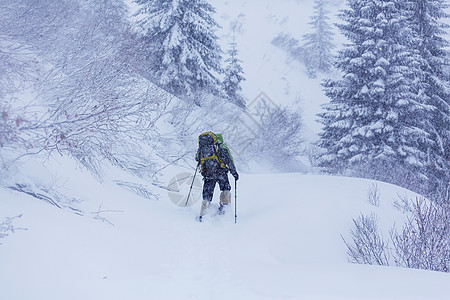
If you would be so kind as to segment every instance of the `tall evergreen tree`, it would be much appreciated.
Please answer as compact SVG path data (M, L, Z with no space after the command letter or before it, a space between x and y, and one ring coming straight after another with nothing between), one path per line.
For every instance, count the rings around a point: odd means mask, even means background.
M245 108L245 100L242 94L241 82L245 80L243 70L240 64L242 61L238 57L238 53L237 44L235 40L235 36L233 33L233 40L227 52L228 57L225 61L227 64L225 70L225 77L222 83L223 88L226 95L230 101L236 104L241 107Z
M423 59L421 64L422 76L422 80L426 86L422 95L423 101L434 108L432 112L429 116L429 132L433 142L426 150L428 153L428 159L427 174L429 178L430 186L430 191L441 193L438 197L442 199L442 193L447 193L447 198L450 180L450 91L449 74L446 74L446 70L449 66L448 54L445 49L449 44L443 37L450 26L441 22L441 19L449 17L445 12L448 7L444 0L410 0L405 3L407 9L411 11L410 22L416 36L416 41L412 44L419 52Z
M331 25L328 23L330 19L327 14L331 13L325 9L325 0L314 0L315 6L314 5L315 12L309 23L314 31L314 32L303 35L305 54L305 61L311 77L315 77L315 71L328 72L332 64L333 57L332 53L332 49L336 47L333 43L333 34Z
M203 91L219 94L220 89L220 82L216 77L222 73L221 64L222 51L217 41L219 37L214 33L219 26L212 16L215 11L214 7L203 0L135 0L141 7L138 13L145 15L140 23L146 32L145 36L149 45L149 50L151 75L156 83L170 92L178 96L187 96L192 98Z
M402 13L402 0L348 0L349 9L341 11L340 17L345 23L338 26L350 42L338 55L336 66L343 74L342 80L329 80L324 83L326 95L331 99L330 103L324 106L325 112L319 115L324 126L319 145L326 150L321 159L321 165L339 171L350 169L366 168L360 172L369 171L373 174L360 174L403 184L400 180L415 180L417 174L423 171L426 159L426 154L422 146L430 143L429 134L424 130L430 109L420 96L424 88L419 80L421 72L421 59L417 51L410 46L412 39L412 30L408 27L407 18ZM395 173L399 173L397 178L392 177Z

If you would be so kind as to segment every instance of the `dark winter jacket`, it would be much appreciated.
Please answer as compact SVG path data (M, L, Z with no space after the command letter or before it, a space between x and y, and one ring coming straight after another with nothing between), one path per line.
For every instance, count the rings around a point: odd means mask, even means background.
M225 165L225 168L220 167L219 166L215 172L214 172L216 176L213 177L219 177L224 175L222 174L226 174L229 171L234 176L236 180L240 177L239 176L236 170L233 160L230 155L228 151L225 147L222 147L222 144L219 143L217 148L217 152L216 154L220 161L221 162ZM198 149L196 156L196 161L200 163L200 149Z
M233 160L230 155L227 149L223 147L222 148L222 144L219 144L218 148L218 152L217 155L221 161L225 164L232 175L237 179L238 176Z

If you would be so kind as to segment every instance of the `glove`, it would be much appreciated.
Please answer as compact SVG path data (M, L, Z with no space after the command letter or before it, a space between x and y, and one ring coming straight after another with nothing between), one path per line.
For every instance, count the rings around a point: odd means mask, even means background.
M233 172L232 173L232 174L236 181L239 179L239 176L237 172L235 171Z

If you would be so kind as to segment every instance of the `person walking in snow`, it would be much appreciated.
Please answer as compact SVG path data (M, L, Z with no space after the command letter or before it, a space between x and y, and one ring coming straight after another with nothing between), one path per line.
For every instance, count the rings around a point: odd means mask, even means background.
M200 173L202 174L204 183L202 195L203 199L199 219L200 223L213 199L213 195L216 183L218 183L221 191L220 197L219 214L224 214L224 206L231 204L231 186L228 179L228 170L232 174L236 181L240 178L237 172L229 149L223 142L223 138L221 134L215 134L212 132L204 132L199 137L199 147L195 158L200 167Z

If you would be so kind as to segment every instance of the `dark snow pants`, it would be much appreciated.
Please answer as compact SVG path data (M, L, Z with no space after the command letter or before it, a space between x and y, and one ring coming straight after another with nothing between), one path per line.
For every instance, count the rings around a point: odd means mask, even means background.
M231 190L231 186L228 179L228 173L222 173L217 176L218 177L212 178L204 178L203 193L203 200L206 200L210 202L212 201L214 190L217 182L219 185L219 187L221 191L226 190Z

